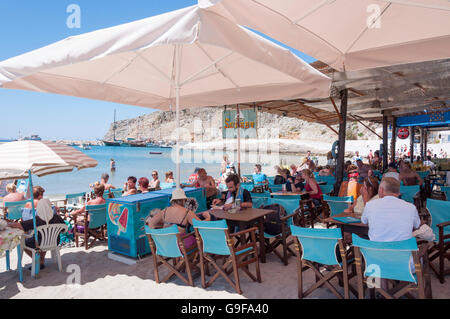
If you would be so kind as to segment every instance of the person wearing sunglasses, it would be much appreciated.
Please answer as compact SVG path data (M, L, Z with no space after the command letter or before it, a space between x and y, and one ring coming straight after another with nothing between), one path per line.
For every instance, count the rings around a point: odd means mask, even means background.
M378 181L376 177L366 177L363 181L362 185L360 189L360 194L355 201L349 208L345 210L345 212L352 213L358 216L361 216L365 206L370 200L378 199L378 191L379 185Z
M162 189L160 187L160 181L158 176L158 172L155 170L153 171L152 172L152 180L150 181L149 188L151 189L158 190Z

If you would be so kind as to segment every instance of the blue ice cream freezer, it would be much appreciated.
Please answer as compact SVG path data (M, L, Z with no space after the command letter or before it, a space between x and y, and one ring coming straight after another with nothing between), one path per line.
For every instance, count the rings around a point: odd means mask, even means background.
M108 209L107 227L108 233L108 250L134 258L141 257L151 253L147 238L144 230L145 220L153 209L163 209L167 207L169 203L169 194L151 192L151 193L132 195L120 198L107 199Z
M183 188L183 189L185 193L188 198L194 198L197 200L198 204L198 208L196 212L194 213L198 213L202 212L207 211L206 200L206 189L204 188L191 188L185 187L187 188ZM176 188L169 188L171 189L166 189L153 192L151 193L155 194L159 194L168 195L169 197L169 201L172 197L172 194L175 189Z

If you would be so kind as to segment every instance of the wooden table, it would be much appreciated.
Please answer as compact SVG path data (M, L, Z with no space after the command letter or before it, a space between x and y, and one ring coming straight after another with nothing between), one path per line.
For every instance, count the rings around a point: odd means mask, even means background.
M287 196L285 197L293 196L297 196L301 197L304 196L309 195L309 192L305 191L301 191L303 192L278 192L272 193L269 195L274 196Z
M367 224L361 223L344 223L334 219L334 217L355 217L355 215L350 213L346 213L344 212L339 214L338 214L328 218L324 219L323 222L336 224L337 226L341 228L343 234L344 233L353 233L364 237L367 238L368 234L368 230L369 228Z
M226 211L222 210L210 210L209 212L217 218L224 219L231 222L231 224L238 224L242 231L246 225L258 223L259 234L258 234L260 245L260 258L262 263L266 262L265 250L264 233L264 217L269 214L273 212L272 210L253 208L249 208L240 211L236 213L230 213Z

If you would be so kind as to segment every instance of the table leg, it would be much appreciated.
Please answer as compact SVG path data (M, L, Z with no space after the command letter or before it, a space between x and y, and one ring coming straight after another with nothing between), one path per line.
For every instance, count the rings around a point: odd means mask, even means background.
M22 251L20 243L17 247L18 261L18 263L17 267L19 272L19 281L22 282L23 282L23 277L22 260Z
M9 250L6 250L6 270L9 271L10 269L10 254Z
M264 231L263 218L259 218L258 224L259 228L259 232L260 250L260 257L261 263L265 263L266 261L266 255L264 237Z

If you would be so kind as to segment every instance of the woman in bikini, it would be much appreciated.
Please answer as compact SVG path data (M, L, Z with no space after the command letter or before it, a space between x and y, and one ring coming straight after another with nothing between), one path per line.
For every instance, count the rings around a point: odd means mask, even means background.
M200 220L210 221L211 219L209 212L204 212L201 218L192 211L184 207L188 198L186 196L184 191L180 189L173 190L173 192L170 206L165 209L160 211L154 216L146 220L148 226L153 229L169 227L173 225L177 225L180 232L181 233L186 235L188 226L193 224L193 219ZM195 237L193 236L189 236L183 241L186 249L196 244Z

